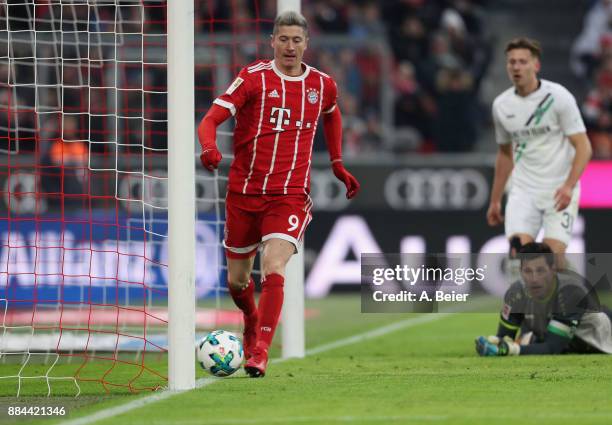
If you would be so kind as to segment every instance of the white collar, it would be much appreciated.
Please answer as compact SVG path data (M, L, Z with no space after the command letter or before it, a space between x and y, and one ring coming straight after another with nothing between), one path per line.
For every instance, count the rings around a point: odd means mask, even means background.
M272 68L275 73L281 78L288 81L302 81L309 75L310 71L311 68L306 64L302 62L301 64L303 64L305 68L305 70L301 75L297 76L289 76L281 72L276 65L274 58L272 61Z

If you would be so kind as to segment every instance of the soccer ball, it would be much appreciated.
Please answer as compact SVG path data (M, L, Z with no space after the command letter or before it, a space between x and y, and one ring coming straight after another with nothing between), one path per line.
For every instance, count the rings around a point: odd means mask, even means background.
M222 330L217 330L210 333L199 342L196 349L196 354L197 360L202 368L214 375L220 377L229 376L238 370L242 363L244 356L242 344L238 337L232 333Z

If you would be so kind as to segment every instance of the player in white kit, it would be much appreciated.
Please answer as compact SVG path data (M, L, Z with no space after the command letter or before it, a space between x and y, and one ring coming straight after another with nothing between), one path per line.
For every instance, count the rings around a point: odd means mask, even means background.
M591 156L591 146L575 99L569 91L559 84L538 78L541 51L538 42L525 38L517 38L509 42L506 48L506 69L513 86L499 95L494 101L492 109L498 147L494 179L487 216L488 225L494 226L505 222L505 234L511 241L519 239L522 245L534 241L540 229L544 228L544 241L555 253L564 254L572 233L572 227L577 216L580 192L579 179ZM504 215L502 215L501 200L510 174L512 178Z

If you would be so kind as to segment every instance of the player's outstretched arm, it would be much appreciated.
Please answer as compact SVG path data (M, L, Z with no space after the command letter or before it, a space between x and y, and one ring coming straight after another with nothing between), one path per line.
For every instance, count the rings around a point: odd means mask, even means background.
M569 175L563 185L556 190L555 195L555 206L557 211L561 211L567 207L570 203L574 187L579 180L584 170L592 155L592 147L586 133L579 133L568 136L569 141L575 147L575 155Z
M547 355L560 354L566 351L570 343L570 339L559 335L548 332L543 342L528 344L530 345L520 345L520 355Z
M489 207L487 213L487 221L490 226L495 226L503 223L504 218L503 218L501 206L501 202L505 187L513 168L512 149L512 145L508 143L500 145L498 151L496 159L494 181L492 187Z
M226 108L213 104L198 126L198 134L199 142L202 148L202 152L200 156L201 162L204 167L210 171L216 169L222 158L222 156L216 145L216 130L218 126L231 116L231 112Z
M342 162L342 120L340 111L337 105L332 111L323 115L323 122L325 138L332 164L332 169L335 176L346 185L346 197L349 199L353 198L358 192L360 188L360 184L354 176L346 170Z
M570 344L571 336L567 333L565 334L557 330L550 331L550 324L549 329L546 333L543 341L524 345L520 345L511 337L507 335L502 338L498 336L478 337L475 341L475 346L477 353L481 356L496 356L519 355L549 355L560 354L566 351Z

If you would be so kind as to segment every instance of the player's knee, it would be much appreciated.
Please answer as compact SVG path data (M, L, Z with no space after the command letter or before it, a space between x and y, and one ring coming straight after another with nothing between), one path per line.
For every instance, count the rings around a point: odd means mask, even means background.
M262 265L262 270L264 275L273 274L278 274L284 276L285 272L286 262L281 258L266 258Z
M228 273L228 284L232 289L241 290L247 287L249 283L250 275L247 271L241 271L239 272Z
M262 258L262 271L264 276L275 273L284 276L287 263L295 251L294 245L283 240L275 240L273 239L265 243Z

